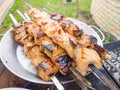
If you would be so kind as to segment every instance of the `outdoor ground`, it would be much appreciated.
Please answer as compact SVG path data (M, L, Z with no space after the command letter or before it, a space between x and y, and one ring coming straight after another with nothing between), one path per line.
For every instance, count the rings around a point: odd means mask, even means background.
M53 13L51 12L54 12L65 15L65 16L78 19L88 24L89 25L95 25L96 27L96 23L94 22L90 13L90 9L91 1L93 0L77 0L77 2L75 3L63 3L63 0L16 0L14 5L13 6L10 10L10 11L5 18L1 26L0 27L0 34L3 33L5 33L13 24L13 23L10 18L9 15L11 13L15 16L18 22L21 22L22 20L19 16L16 11L17 9L21 11L22 12L27 12L29 9L25 4L24 2L26 1L27 2L33 6L33 7L41 9L39 8L46 8L49 12ZM112 41L114 40L110 38L112 37L108 38L108 41Z

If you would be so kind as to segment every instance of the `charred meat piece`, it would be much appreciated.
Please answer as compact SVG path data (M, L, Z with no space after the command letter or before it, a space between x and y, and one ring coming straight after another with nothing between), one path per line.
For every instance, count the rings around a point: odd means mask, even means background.
M78 39L76 40L80 40L78 42L79 44L84 46L87 47L92 47L94 46L92 45L97 43L97 38L95 42L91 42L91 36L90 36L86 34L85 34L83 30L78 28L72 21L67 18L68 17L63 16L64 18L59 19L61 20L57 20L55 21L59 21L58 22L64 31L68 33L76 38ZM54 14L52 18L54 20L53 18L56 17ZM57 16L59 16L61 15L57 14ZM93 37L93 36L92 35L92 37ZM95 37L94 36L94 38L95 38Z

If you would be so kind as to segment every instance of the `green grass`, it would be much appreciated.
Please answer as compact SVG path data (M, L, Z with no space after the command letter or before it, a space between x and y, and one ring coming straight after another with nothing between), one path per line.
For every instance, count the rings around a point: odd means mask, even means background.
M91 1L93 0L79 0L79 6L82 12L90 12Z
M55 12L61 14L63 14L69 17L74 18L76 17L78 8L79 6L80 10L81 11L86 15L90 15L89 11L91 2L93 0L78 0L78 2L74 3L64 4L62 0L16 0L15 3L8 14L6 16L1 26L0 27L0 33L5 33L13 24L13 23L10 18L9 15L9 13L12 13L17 19L17 21L21 22L22 20L18 15L16 11L18 9L23 12L27 12L29 9L24 3L24 1L26 1L34 7L41 9L39 8L45 8L51 12Z

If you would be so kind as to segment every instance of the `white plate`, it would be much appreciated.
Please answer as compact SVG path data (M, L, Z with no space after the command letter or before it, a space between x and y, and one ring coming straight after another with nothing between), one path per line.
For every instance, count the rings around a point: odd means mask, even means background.
M32 66L30 69L28 69L28 65L30 65L30 64L29 60L26 60L25 62L24 58L25 58L22 52L22 48L19 47L18 46L18 43L15 42L12 35L12 27L11 29L7 31L5 35L3 37L0 43L0 56L3 63L7 68L10 71L14 74L21 78L31 82L45 84L54 84L51 82L46 82L42 80L35 75L35 72L31 71L31 69L32 67L32 70L34 70ZM95 36L98 40L98 44L102 46L102 42L100 38L96 32L90 27L84 23L74 19L71 19L76 25L84 30L84 32L88 33L87 34ZM66 79L61 83L68 83L72 81L74 80L69 79L71 80ZM23 57L23 62L18 62L22 59ZM24 62L27 63L24 67L23 65L25 64L23 64ZM17 51L17 55L16 56L16 51ZM17 48L18 47L18 50ZM18 60L19 58L19 61Z

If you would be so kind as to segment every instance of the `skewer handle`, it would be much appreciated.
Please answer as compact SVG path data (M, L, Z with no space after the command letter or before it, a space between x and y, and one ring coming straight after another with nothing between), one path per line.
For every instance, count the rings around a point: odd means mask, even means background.
M103 73L98 70L93 64L89 64L89 66L92 70L98 77L100 80L101 78L101 81L105 84L106 84L107 87L109 83Z
M50 77L53 82L57 88L59 90L66 90L64 88L55 76L52 76Z
M14 24L18 24L17 20L15 18L12 14L9 14L9 15L12 20Z
M90 90L88 89L93 90L97 90L95 89L94 89L89 81L76 70L75 69L75 68L71 66L69 69L72 76L80 87L81 87L82 90Z
M33 8L29 3L25 2L25 3L30 9Z
M18 10L16 10L19 15L26 21L28 21L24 15Z
M31 20L31 19L27 13L24 13L24 17L25 16L27 20Z

